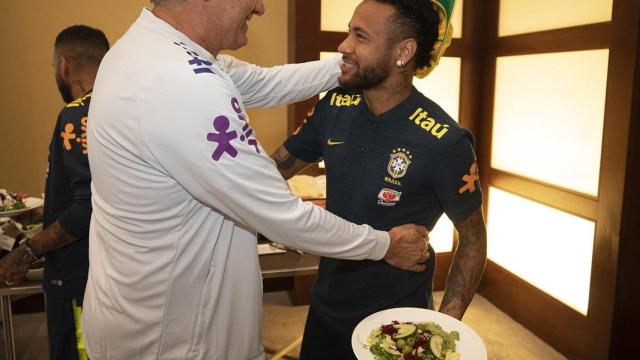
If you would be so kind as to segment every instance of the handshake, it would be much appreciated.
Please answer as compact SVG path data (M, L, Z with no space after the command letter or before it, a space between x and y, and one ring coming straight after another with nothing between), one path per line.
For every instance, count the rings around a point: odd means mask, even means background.
M426 227L410 224L395 227L389 230L390 244L386 254L383 259L389 264L395 267L410 271L421 272L425 270L426 266L425 264L430 256L428 244L429 240Z

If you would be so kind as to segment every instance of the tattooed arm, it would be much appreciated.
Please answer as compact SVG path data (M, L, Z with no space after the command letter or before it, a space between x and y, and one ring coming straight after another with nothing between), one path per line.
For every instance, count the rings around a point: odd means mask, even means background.
M30 269L33 259L28 252L26 246L30 247L37 257L60 248L77 240L77 238L67 233L57 220L48 227L42 232L31 239L29 239L24 243L0 260L0 284L4 283L8 285L19 284L28 270Z
M295 157L289 153L285 147L282 145L270 156L275 162L280 173L284 179L288 179L295 175L299 172L305 168L310 164Z
M487 250L487 240L486 229L483 217L482 208L480 208L466 219L455 224L456 229L459 234L459 244L456 250L447 280L444 297L440 306L439 311L461 320L478 287L485 267Z

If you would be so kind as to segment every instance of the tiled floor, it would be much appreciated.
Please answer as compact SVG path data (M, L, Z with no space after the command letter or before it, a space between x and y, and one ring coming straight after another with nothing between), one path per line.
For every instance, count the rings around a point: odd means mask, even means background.
M483 339L486 344L489 360L526 360L530 359L551 360L567 359L557 352L481 296L477 295L471 305L465 316L464 321L476 331ZM265 293L263 337L265 348L270 349L281 349L294 340L302 333L307 306L292 307L286 292ZM48 359L46 320L44 313L14 315L14 322L16 349L16 358L20 360L44 360ZM436 302L440 301L443 293L439 292L434 294ZM300 349L295 349L291 354L295 358ZM0 344L0 351L3 351L4 344Z
M44 360L48 359L48 344L46 322L46 317L44 313L36 313L32 314L28 314L14 315L13 320L14 326L15 348L16 359L21 360ZM5 344L0 340L0 358L4 359Z
M480 335L486 346L489 360L559 360L567 359L481 296L476 295L463 320L468 325ZM267 351L271 349L282 349L302 334L307 306L292 307L285 293L271 293L265 295L264 307L263 342ZM435 292L434 297L436 305L441 301L443 292ZM296 348L289 355L293 358L297 358L300 348Z

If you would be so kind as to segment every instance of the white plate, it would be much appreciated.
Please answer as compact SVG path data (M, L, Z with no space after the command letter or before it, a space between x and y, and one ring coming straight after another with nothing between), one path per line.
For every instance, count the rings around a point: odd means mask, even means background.
M286 250L278 248L278 247L272 245L272 244L266 243L268 244L258 244L257 247L258 251L258 255L264 255L273 254L284 253L287 251Z
M27 280L35 281L39 280L43 280L43 268L39 268L37 269L31 269L26 273L25 278Z
M374 360L373 354L365 346L368 337L372 330L381 326L395 321L404 322L408 321L416 323L421 322L434 322L442 327L445 331L450 332L455 330L459 332L460 338L456 343L456 350L460 355L460 360L487 360L487 355L485 345L479 336L467 325L454 318L442 313L430 310L418 308L395 308L381 311L373 314L362 320L356 327L352 335L352 347L356 357L360 360Z
M29 197L23 200L26 206L25 208L17 210L8 211L0 212L0 217L11 217L16 216L29 211L44 204L44 200L39 198Z

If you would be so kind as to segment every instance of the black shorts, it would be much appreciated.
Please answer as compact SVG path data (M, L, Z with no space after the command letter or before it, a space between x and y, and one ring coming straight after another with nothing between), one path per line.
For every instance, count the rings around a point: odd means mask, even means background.
M50 360L79 360L78 349L78 341L76 335L76 324L74 316L73 304L74 298L65 298L54 296L45 296L46 309ZM75 299L76 305L82 307L82 299Z

